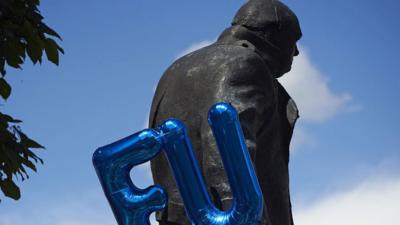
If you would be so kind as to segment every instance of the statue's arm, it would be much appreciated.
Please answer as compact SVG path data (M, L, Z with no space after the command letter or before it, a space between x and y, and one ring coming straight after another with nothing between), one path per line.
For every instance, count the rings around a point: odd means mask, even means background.
M234 60L227 65L221 65L221 68L230 68L227 70L222 69L219 73L225 73L218 91L216 89L215 102L223 101L231 103L235 107L238 112L242 128L250 155L254 161L257 151L257 133L261 131L264 127L268 125L268 120L275 111L276 105L274 90L273 79L267 67L257 55L254 54L247 57ZM217 149L214 142L212 133L207 124L203 123L202 128L203 170L212 195L216 195L214 199L219 199L225 210L227 208L231 199L230 190Z

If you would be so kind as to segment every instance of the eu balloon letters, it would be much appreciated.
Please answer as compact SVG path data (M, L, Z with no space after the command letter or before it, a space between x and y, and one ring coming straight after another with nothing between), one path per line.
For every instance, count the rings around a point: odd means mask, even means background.
M150 225L149 216L152 212L163 209L167 202L167 194L163 188L156 185L143 189L138 188L132 183L129 173L132 168L150 160L163 150L166 154L178 188L183 200L188 218L195 225L257 225L261 218L263 203L262 194L247 150L236 110L228 103L217 103L210 109L208 117L224 166L230 184L233 197L232 207L226 211L221 211L214 206L209 196L197 162L195 158L185 126L179 120L169 119L156 129L147 129L111 144L97 149L93 156L93 162L103 189L119 225Z

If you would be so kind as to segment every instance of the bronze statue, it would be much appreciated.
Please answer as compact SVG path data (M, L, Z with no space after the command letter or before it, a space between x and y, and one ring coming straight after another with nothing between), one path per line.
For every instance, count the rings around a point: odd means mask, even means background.
M277 0L250 0L239 9L230 27L223 32L215 43L180 58L168 68L160 80L153 100L149 122L150 127L155 127L167 118L174 117L182 121L186 124L197 157L214 203L221 209L229 209L231 199L230 188L210 129L207 122L207 111L216 102L229 102L237 109L246 141L264 197L264 213L261 225L293 225L289 189L288 167L289 155L289 145L298 113L295 103L276 79L291 70L292 58L298 54L296 43L301 38L301 31L297 17L287 6ZM160 155L151 162L154 182L166 188L169 198L167 210L157 213L157 220L162 224L190 224L187 220L182 202L164 155Z

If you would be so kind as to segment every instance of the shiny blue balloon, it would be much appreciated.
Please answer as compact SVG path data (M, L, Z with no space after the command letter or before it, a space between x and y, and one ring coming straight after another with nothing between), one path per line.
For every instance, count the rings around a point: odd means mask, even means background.
M194 155L185 126L180 121L173 119L168 120L161 125L160 129L163 136L163 146L174 175L176 182L184 203L186 212L192 223L196 225L255 225L259 223L261 219L263 203L263 198L244 139L236 111L230 104L222 103L218 103L211 108L209 114L209 123L213 131L233 194L233 201L231 209L227 211L221 211L216 208L211 201L206 188L205 183Z
M132 135L109 145L97 149L93 156L93 163L105 194L113 211L115 217L119 225L150 225L149 216L152 212L165 208L167 200L167 196L165 190L159 186L152 186L145 189L140 189L133 184L130 178L130 170L135 166L147 162L157 155L161 150L162 143L157 132L150 129L148 129Z
M111 144L98 149L93 156L93 162L104 191L119 225L149 225L149 216L152 212L165 208L167 199L164 189L156 185L145 189L139 189L132 183L129 173L134 166L147 162L157 155L162 148L165 150L179 190L183 199L188 216L192 223L198 225L255 225L260 222L262 210L262 196L243 137L236 111L231 105L224 103L218 103L212 107L209 113L209 122L212 128L231 187L233 198L232 208L226 212L218 210L212 203L206 189L205 184L195 157L184 125L177 120L172 119L165 121L158 131L148 129Z

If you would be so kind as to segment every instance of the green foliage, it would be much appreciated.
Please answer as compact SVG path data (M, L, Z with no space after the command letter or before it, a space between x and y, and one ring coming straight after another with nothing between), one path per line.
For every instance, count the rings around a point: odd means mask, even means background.
M24 62L27 54L34 64L42 62L43 51L45 50L48 60L58 65L58 57L59 52L63 53L63 49L50 37L55 37L61 40L61 37L52 29L43 22L43 17L38 9L39 0L0 0L0 72L3 77L6 73L5 66L8 65L15 68L21 68L21 66Z
M38 8L40 0L0 0L0 96L4 101L8 99L11 94L12 88L5 78L7 66L18 69L22 69L22 65L25 61L27 55L33 64L42 63L43 52L45 52L48 60L57 65L59 62L59 53L65 53L53 38L62 39L56 32L45 24ZM0 188L5 196L18 200L20 197L20 191L13 179L20 179L24 180L30 177L27 172L27 168L36 172L36 168L35 163L43 163L42 159L35 155L30 149L45 148L28 137L20 128L18 124L22 122L0 112Z
M16 125L23 122L5 114L0 113L0 188L6 196L15 199L20 199L20 190L13 180L14 176L23 180L30 178L25 168L30 168L31 170L36 171L36 167L34 163L38 162L42 163L44 162L29 149L32 148L45 148L29 137L21 131L21 129Z

